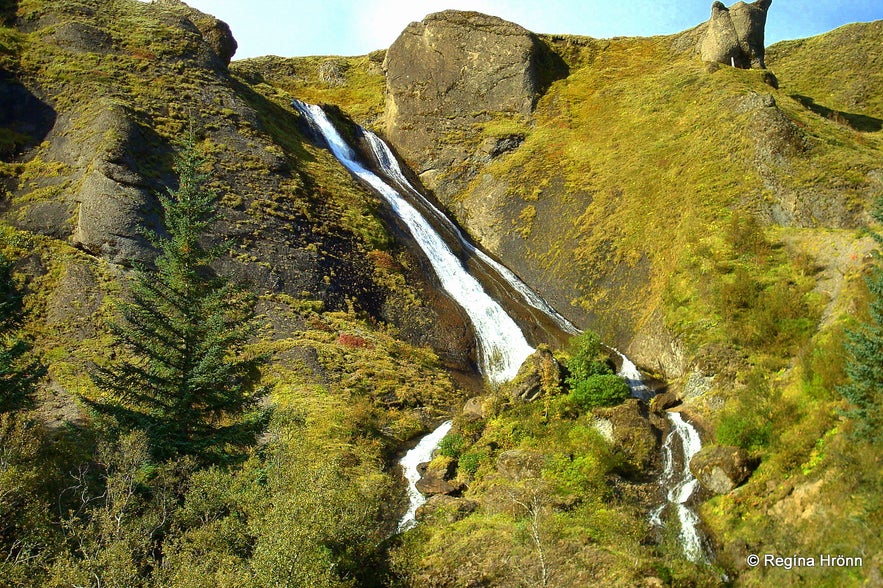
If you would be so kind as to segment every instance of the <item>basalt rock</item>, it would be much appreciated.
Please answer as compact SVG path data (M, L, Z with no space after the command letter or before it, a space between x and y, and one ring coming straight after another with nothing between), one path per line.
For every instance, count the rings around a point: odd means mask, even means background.
M561 366L547 346L542 345L524 361L510 386L510 395L513 400L527 402L534 400L544 395L551 395L561 390L562 372Z
M388 50L384 63L387 82L386 114L387 136L430 188L435 188L432 181L434 171L446 171L470 157L467 146L476 129L475 124L492 120L495 116L526 117L531 114L537 101L553 79L564 75L567 67L537 36L516 24L480 13L449 10L427 16L422 22L411 23Z
M439 519L449 523L453 523L466 517L477 509L478 503L472 500L450 496L443 494L436 494L428 498L425 504L419 507L414 515L417 521L423 521L432 518Z
M764 34L767 12L773 0L758 0L750 5L739 1L729 8L719 1L713 3L711 16L704 34L701 38L698 48L702 61L721 63L741 68L765 68L764 57Z
M718 446L708 446L699 451L691 460L689 466L691 471L703 487L717 494L727 494L746 480L758 465L756 460L751 459L747 452L743 449L738 447L716 445Z

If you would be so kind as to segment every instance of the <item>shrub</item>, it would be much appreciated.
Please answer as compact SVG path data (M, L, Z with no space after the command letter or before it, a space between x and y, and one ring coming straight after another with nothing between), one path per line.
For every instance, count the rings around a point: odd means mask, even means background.
M463 454L459 460L459 468L470 475L475 475L482 462L486 461L488 458L488 453L484 450L479 451L474 451Z
M577 383L596 375L604 375L613 374L607 362L598 335L590 331L586 331L570 339L570 358L567 362L567 368L569 372L568 383L572 386Z
M444 437L439 444L438 453L443 456L449 457L453 459L458 459L467 445L466 441L462 435L458 433L453 433Z
M630 389L625 379L613 374L601 374L592 376L585 380L576 383L572 386L570 396L572 401L581 408L586 409L604 406L613 406L623 402L630 397Z

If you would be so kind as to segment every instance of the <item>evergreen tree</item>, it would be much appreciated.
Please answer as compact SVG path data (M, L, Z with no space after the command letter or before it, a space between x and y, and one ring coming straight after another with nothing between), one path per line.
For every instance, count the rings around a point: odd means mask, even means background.
M28 403L35 384L45 371L37 360L26 358L31 346L17 334L23 317L21 304L22 297L13 280L12 273L12 264L0 254L0 413L16 410L23 407Z
M162 459L179 454L191 454L210 462L225 459L230 449L241 448L253 442L265 419L255 404L263 392L259 385L259 368L266 358L247 354L244 346L254 331L254 299L248 293L214 274L208 265L225 251L224 246L206 247L201 243L217 215L217 196L205 185L210 176L200 171L204 161L190 141L180 153L176 166L180 187L159 196L164 214L166 235L147 231L148 238L159 251L154 272L142 267L136 269L131 285L130 300L119 304L122 320L109 325L116 341L124 352L107 367L96 368L92 375L95 383L113 399L109 402L94 405L99 411L113 415L122 427L143 429L147 434L154 457Z
M869 440L876 443L883 443L883 268L879 262L866 282L871 296L869 306L870 320L856 328L847 332L846 350L848 354L846 370L848 381L838 391L852 404L850 409L843 413L847 416L855 419L855 435L859 438ZM879 198L873 217L883 224L883 198ZM883 247L883 235L875 232L871 235Z

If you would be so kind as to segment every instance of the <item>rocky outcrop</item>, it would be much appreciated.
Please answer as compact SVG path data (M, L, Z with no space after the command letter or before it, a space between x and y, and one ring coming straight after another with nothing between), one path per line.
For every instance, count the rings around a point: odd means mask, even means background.
M758 0L750 5L739 1L729 8L719 1L713 3L711 16L704 34L699 43L699 53L703 61L721 63L741 68L765 68L764 57L764 34L767 12L773 0Z
M431 188L435 188L433 180L436 171L447 171L471 156L470 139L475 133L475 125L501 115L508 117L529 116L538 100L552 79L561 76L565 70L563 64L537 36L516 24L479 13L448 10L427 16L423 21L410 24L388 50L384 63L387 82L386 113L386 133L398 150ZM508 140L504 144L490 149L501 152L518 143Z
M727 494L746 480L758 465L756 460L752 459L744 449L738 447L717 445L704 447L692 459L689 464L690 470L703 487L717 494Z
M477 509L478 503L472 500L450 496L442 494L438 494L429 497L425 503L417 509L415 516L416 520L421 522L431 518L449 523L453 523L466 517Z
M544 395L555 394L561 390L562 376L562 370L561 366L547 346L542 345L523 362L514 380L509 385L510 395L513 400L527 402L534 400Z
M626 459L626 463L635 473L648 471L653 463L658 459L661 435L661 417L649 412L646 402L632 398L617 406L595 411L600 420L595 423L599 430Z
M416 489L426 496L443 495L458 495L465 487L455 479L457 467L457 461L449 458L438 457L431 462L418 466L418 471L421 471L421 478L415 483Z

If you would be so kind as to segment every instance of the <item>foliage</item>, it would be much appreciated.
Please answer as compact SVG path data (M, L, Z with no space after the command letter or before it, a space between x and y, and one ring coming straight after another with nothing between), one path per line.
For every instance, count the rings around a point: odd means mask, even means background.
M750 374L745 387L732 402L728 404L720 416L716 429L717 440L720 444L738 446L748 450L755 450L767 447L773 436L776 410L779 406L776 392L762 372L755 371Z
M603 375L613 373L609 366L598 335L589 329L570 339L569 348L570 356L567 361L566 366L569 373L568 381L571 385L586 380L595 375Z
M36 358L27 356L32 347L19 333L23 317L21 304L22 296L13 280L11 263L4 256L0 255L0 413L18 409L29 403L36 383L46 371Z
M854 433L856 437L878 443L883 443L883 268L879 261L866 281L871 297L868 307L869 320L857 328L848 331L845 348L848 354L848 362L845 370L849 380L838 389L851 406L845 414L854 419L856 424ZM879 222L883 222L883 196L877 202L874 218ZM883 245L883 235L876 233L872 234L879 245Z
M623 402L629 398L631 393L627 382L621 377L614 374L601 374L592 376L585 380L577 382L571 386L570 397L571 401L579 407L585 410L597 407L614 406Z
M259 368L265 358L247 353L244 346L254 332L254 303L251 297L228 281L214 275L208 265L223 251L218 247L205 248L201 243L217 214L216 195L205 187L209 176L200 171L203 161L192 144L186 144L176 167L180 186L159 198L165 214L166 237L150 232L150 240L160 251L154 272L139 267L131 285L132 301L119 303L123 321L110 324L116 343L128 352L107 367L97 367L93 375L96 385L111 396L109 402L93 404L100 411L114 416L123 427L136 427L147 431L154 456L161 458L190 453L214 462L234 448L241 448L252 442L262 423L261 413L252 410L261 393Z
M467 444L466 440L462 434L458 433L450 433L443 438L439 444L438 448L438 452L440 455L454 459L459 459Z

